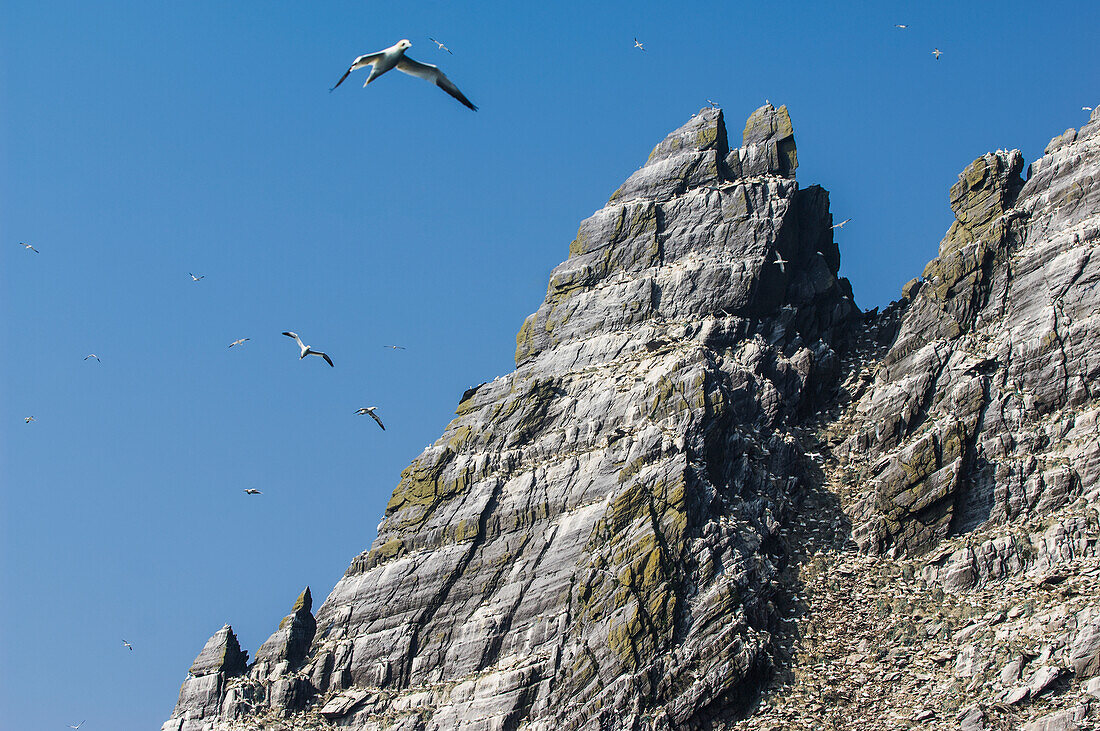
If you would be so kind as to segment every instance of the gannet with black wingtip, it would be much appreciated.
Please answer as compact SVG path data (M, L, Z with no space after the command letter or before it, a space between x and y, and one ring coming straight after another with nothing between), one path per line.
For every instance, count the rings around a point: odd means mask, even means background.
M231 343L228 347L231 348L238 345L242 344L245 342L250 340L250 338L243 338L235 341Z
M263 493L257 489L253 488L247 488L249 489L244 489L244 492L249 495L259 495Z
M94 353L86 356L83 360L87 360L91 358L93 358L98 361L96 362L101 362L99 357L95 354Z
M842 227L852 220L851 218L848 218L843 221L830 227L832 229L844 228Z
M379 417L375 413L377 407L366 407L358 409L355 413L358 415L370 415L383 431L385 429L384 425Z
M638 48L640 50L644 52L646 49L644 48L644 44L641 42L635 37L634 40L634 48Z
M371 65L371 71L364 84L364 88L380 76L394 68L406 74L430 81L470 109L477 112L477 106L470 102L454 84L443 73L437 66L418 62L406 56L405 51L413 44L404 38L395 45L378 52L358 57L330 91L335 90L347 77L351 72Z
M335 367L329 356L323 352L312 350L309 346L305 345L297 334L293 332L285 331L281 334L295 339L300 349L300 360L305 358L308 355L313 355L321 357L332 367Z
M776 258L774 262L778 266L781 273L785 273L785 266L789 261L782 259L780 252L776 248L775 254Z
M22 242L19 242L19 245L23 246L24 248L32 251L35 253L39 253L39 252L33 245Z
M81 727L85 722L83 719L81 722L75 725L68 725L68 728L76 730L80 729Z
M453 55L453 52L441 42L433 38L429 37L429 40L433 43L437 45L439 50L445 51L449 54Z
M123 646L124 646L132 652L133 648L131 644L132 643L130 643L124 639L122 641Z
M29 423L36 420L34 416L27 416L29 417L25 417L25 423Z
M383 345L383 347L396 350L399 349L406 349L406 347L405 346L397 345Z
M203 279L204 279L205 275L195 276L194 274L189 272L189 276L191 277L194 282L197 282Z
M935 48L932 53L935 57L936 60L938 60L942 54L942 53L939 48Z

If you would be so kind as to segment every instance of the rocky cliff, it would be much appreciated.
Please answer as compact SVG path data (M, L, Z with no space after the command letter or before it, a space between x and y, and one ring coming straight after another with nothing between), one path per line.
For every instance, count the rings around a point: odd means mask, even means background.
M372 547L357 557L314 616L308 588L250 665L229 626L214 634L195 662L164 731L273 728L430 729L646 729L783 727L1002 726L1045 715L1036 728L1070 728L1091 712L1085 680L1100 669L1100 607L1096 499L1100 451L1092 319L1100 267L1090 256L1100 234L1100 119L1056 139L1023 179L1019 152L987 154L968 167L950 194L956 219L933 262L884 313L860 313L840 270L826 191L796 184L797 152L788 111L767 105L748 118L740 147L730 147L721 110L704 110L660 143L603 208L581 224L566 261L553 271L544 303L519 329L515 372L466 392L444 434L403 472Z

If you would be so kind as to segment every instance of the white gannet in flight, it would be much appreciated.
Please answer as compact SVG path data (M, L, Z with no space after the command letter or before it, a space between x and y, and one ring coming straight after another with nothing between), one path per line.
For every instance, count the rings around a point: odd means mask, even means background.
M830 227L832 229L844 228L842 227L853 219L851 219L851 218L848 218L843 221Z
M231 348L237 345L243 344L245 342L250 340L250 338L242 338L244 339L239 339L231 343L228 347Z
M131 643L130 643L124 639L123 638L122 643L122 644L132 652L133 649Z
M81 727L85 722L83 719L81 722L75 725L68 725L68 728L76 730L80 729Z
M300 360L309 355L313 355L321 357L332 367L334 367L333 363L329 356L322 352L313 350L302 342L299 336L293 332L286 331L281 334L295 339L300 349Z
M1089 106L1084 106L1083 105L1082 110L1087 111L1093 111L1093 107Z
M189 272L189 276L191 277L193 281L197 282L203 279L204 279L205 275L201 275L196 277L194 274Z
M641 42L635 37L634 40L634 48L637 48L644 52L646 49L644 48L644 44Z
M429 37L429 40L437 45L439 50L445 51L449 54L453 55L453 52L442 43L437 40L433 38Z
M378 407L366 407L358 409L355 413L357 415L370 415L383 431L385 429L384 425L375 412Z
M932 53L935 57L937 61L942 54L942 53L939 48L935 48Z
M25 417L25 423L29 423L33 421L36 421L35 417L31 416L27 416L29 417Z
M788 263L787 260L782 259L780 252L776 248L775 254L776 258L774 263L778 265L781 273L785 273L785 265Z
M35 253L39 253L39 252L33 245L22 242L19 242L19 245L23 246L24 248L32 251Z
M895 24L895 28L902 29L907 29L908 26L905 24Z
M101 362L99 357L95 354L94 353L86 356L83 360L87 360L91 358L93 358L97 360L97 362Z
M477 112L477 106L470 102L454 84L434 65L421 63L405 56L405 52L412 44L407 39L403 39L393 46L378 52L358 57L330 91L338 87L351 72L370 65L372 69L364 85L364 87L383 74L394 68L406 74L430 81L470 109Z
M244 489L244 492L249 495L259 495L263 493L257 489L253 488L247 488L249 489Z
M382 346L384 347L396 350L399 349L406 349L406 347L405 346L395 345L386 345Z

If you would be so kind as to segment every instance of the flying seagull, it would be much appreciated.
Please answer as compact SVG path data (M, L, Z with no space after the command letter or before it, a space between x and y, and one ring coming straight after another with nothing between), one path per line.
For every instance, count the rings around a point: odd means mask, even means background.
M189 273L189 275L192 279L193 281L197 282L203 279L204 279L205 275L201 275L196 277L193 273Z
M775 252L776 258L774 263L778 265L781 273L785 273L785 266L788 262L782 258L780 253L777 248Z
M249 495L259 495L263 493L257 489L253 488L249 488L244 490L245 493Z
M830 227L832 229L844 228L842 227L853 219L851 219L851 218L848 218L843 221Z
M19 242L19 245L23 246L25 249L29 249L35 253L39 253L39 252L33 245L22 242Z
M123 638L122 643L122 644L132 652L133 649L131 643L130 643L124 639Z
M470 102L454 84L434 65L421 63L405 56L405 52L412 44L407 39L403 39L393 46L378 52L358 57L330 91L338 87L351 72L370 65L373 69L364 84L364 88L381 75L394 68L404 73L432 82L471 110L477 111L477 106Z
M377 407L372 407L359 408L355 413L358 415L370 415L383 431L385 428L380 418L375 413Z
M81 728L80 727L86 722L83 719L81 722L75 725L68 725L68 728L76 730Z
M442 43L437 40L433 38L429 37L429 40L437 45L439 50L445 51L453 56L453 52Z
M93 353L86 356L83 360L87 360L91 358L93 358L97 360L97 362L101 362L99 358L96 354Z
M300 349L300 360L309 355L315 355L321 357L333 368L334 364L328 355L322 352L313 350L302 342L299 336L293 332L286 331L281 334L295 339Z
M937 49L936 47L932 53L935 57L937 61L942 54L942 53L938 48Z
M397 349L406 349L406 347L405 346L395 345L386 345L382 346L384 347L396 350Z
M242 338L244 339L239 339L231 343L228 347L231 348L237 345L243 344L245 342L250 340L250 338Z
M634 48L637 48L644 52L646 49L644 48L644 44L641 42L635 37L634 40Z
M29 417L25 417L25 423L29 423L33 421L36 421L35 417L31 416L27 416Z

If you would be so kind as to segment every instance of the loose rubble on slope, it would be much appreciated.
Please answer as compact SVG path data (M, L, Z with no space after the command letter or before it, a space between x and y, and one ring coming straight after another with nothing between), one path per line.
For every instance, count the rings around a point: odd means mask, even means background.
M656 147L647 162L580 228L567 260L552 272L545 303L519 329L515 372L467 391L445 433L404 471L373 545L355 560L314 617L308 588L250 665L228 626L214 635L196 660L165 731L344 728L357 729L1001 728L1072 729L1096 722L1092 693L1100 697L1100 605L1095 472L1100 452L1091 321L1100 264L1090 262L1100 229L1100 119L1056 139L1023 182L1019 152L987 154L968 167L950 195L957 219L925 273L884 313L859 313L840 270L826 191L794 182L797 154L787 109L766 105L748 118L741 148L729 149L721 110L705 109Z

